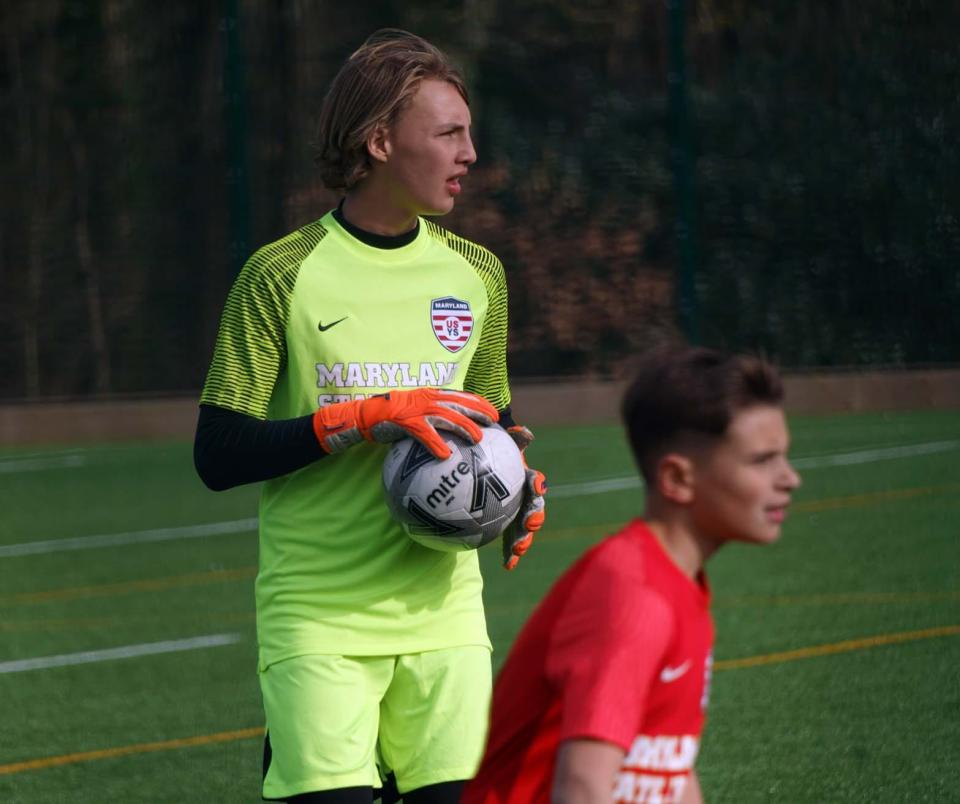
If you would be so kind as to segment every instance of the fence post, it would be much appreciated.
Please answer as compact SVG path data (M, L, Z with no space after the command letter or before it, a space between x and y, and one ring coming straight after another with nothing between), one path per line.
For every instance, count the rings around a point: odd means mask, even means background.
M687 101L687 70L685 44L686 22L685 0L666 0L669 19L669 47L670 59L668 76L671 155L676 203L675 229L678 243L679 259L675 281L675 302L679 328L691 344L700 342L700 320L696 285L697 249L695 196Z
M231 277L238 274L249 254L250 207L247 162L247 116L243 48L239 5L238 0L226 0L222 26L224 37L224 77L227 156L227 173L226 180L229 209L229 254Z

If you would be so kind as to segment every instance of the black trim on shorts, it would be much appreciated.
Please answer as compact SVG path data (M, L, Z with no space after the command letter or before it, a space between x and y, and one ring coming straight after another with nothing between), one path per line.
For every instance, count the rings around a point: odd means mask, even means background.
M361 787L341 788L331 790L312 792L297 795L285 800L290 804L372 804L373 798L373 788L368 786Z
M265 732L264 742L262 764L262 779L265 781L266 776L272 760L272 750L269 738L269 732Z
M375 798L376 791L371 786L363 786L359 787L341 788L330 790L308 792L284 799L268 798L262 796L264 801L281 801L290 804L372 804ZM262 766L262 775L264 782L272 760L272 749L268 733L265 733Z
M462 780L439 783L422 787L404 794L401 799L406 804L459 804L466 782Z
M391 772L383 780L383 787L374 791L374 801L380 801L380 804L396 804L402 800L397 788L395 775Z

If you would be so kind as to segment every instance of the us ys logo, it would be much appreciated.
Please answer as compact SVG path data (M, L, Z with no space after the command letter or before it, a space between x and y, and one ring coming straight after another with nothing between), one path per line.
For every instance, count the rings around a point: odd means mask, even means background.
M450 352L455 353L461 350L467 343L471 335L474 323L474 319L468 302L452 297L446 297L432 300L431 305L431 322L434 333L441 345Z

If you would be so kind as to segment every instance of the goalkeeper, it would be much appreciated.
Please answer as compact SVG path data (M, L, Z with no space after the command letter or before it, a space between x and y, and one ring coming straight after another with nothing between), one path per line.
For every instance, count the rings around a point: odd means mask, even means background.
M512 421L506 364L507 294L503 267L493 254L425 219L450 212L476 154L470 136L470 114L463 80L440 51L418 36L386 29L375 33L350 57L335 77L321 108L317 160L325 185L344 194L337 209L253 254L229 293L202 396L195 445L197 473L214 490L264 480L259 511L260 560L256 588L259 672L266 722L263 798L299 802L370 802L388 779L406 802L455 802L481 757L490 692L490 649L481 600L482 581L475 552L443 553L417 545L391 520L382 497L380 474L387 443L411 435L439 457L445 457L444 431L478 441L481 427L498 420L524 448L533 436ZM543 521L544 476L528 469L526 497L516 525L503 536L504 567L513 569Z

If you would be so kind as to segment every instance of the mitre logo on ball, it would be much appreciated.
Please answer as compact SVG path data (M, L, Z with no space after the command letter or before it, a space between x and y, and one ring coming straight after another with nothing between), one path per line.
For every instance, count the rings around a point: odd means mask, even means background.
M442 434L453 454L444 461L438 460L417 441L407 439L394 443L384 462L383 475L386 503L392 514L412 539L431 548L448 551L474 549L491 541L501 534L516 516L522 501L525 473L521 454L513 440L501 427L495 425L482 429L483 438L475 446L457 436Z

